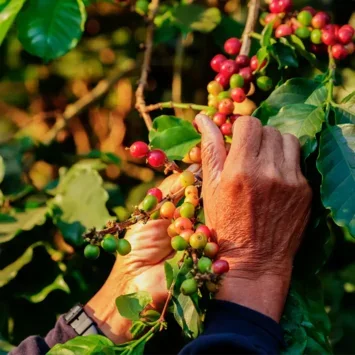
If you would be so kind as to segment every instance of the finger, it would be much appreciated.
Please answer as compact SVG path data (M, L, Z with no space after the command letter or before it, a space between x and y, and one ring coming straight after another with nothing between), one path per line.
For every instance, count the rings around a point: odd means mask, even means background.
M283 140L280 132L276 129L267 125L266 127L263 127L263 132L260 150L259 153L260 158L267 163L280 168L284 161Z
M297 174L295 175L301 174L300 161L300 144L298 139L294 135L290 134L282 134L283 146L283 152L285 160L284 163L284 170L287 174L288 171L291 174Z
M223 169L226 158L226 151L224 143L223 137L218 127L213 123L209 117L201 114L196 116L196 120L199 130L202 135L202 141L201 145L202 151L202 164L203 174L204 180L209 186L218 184L220 177L220 175Z

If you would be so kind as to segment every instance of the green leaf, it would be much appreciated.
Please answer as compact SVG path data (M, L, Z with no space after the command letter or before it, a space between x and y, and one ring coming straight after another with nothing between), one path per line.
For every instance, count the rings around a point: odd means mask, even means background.
M270 118L268 124L280 130L281 133L290 133L294 135L298 138L303 136L307 136L313 138L321 130L325 115L323 110L314 106L305 104L292 104L294 105L289 105L282 108L277 115Z
M32 294L24 293L20 296L26 299L32 303L38 303L43 301L51 292L56 290L60 290L68 294L70 293L70 291L69 287L65 281L62 274L59 274L54 281L50 284L46 286L41 290L38 292L34 294Z
M270 45L270 41L273 31L273 22L269 22L264 28L262 32L261 46L263 47L267 47Z
M81 159L100 159L103 163L108 164L113 164L119 166L120 166L121 162L121 159L115 154L111 152L104 152L97 150L93 150L88 153L83 155L78 156Z
M257 51L256 55L258 60L258 66L257 71L261 67L264 61L265 60L269 61L269 51L267 47L262 47Z
M199 5L195 4L183 4L176 6L172 13L174 20L175 24L180 28L183 33L187 33L191 31L198 31L203 33L207 33L212 31L221 21L221 14L218 8L214 7L208 8L207 9Z
M6 0L6 1L0 4L0 45L1 45L7 33L15 19L18 13L21 9L26 0Z
M341 104L349 103L354 104L355 104L355 90L348 95L342 99Z
M47 61L61 56L76 46L83 32L86 15L85 7L82 0L28 0L26 5L17 18L18 33L19 40L27 51L32 54L40 57Z
M355 124L355 109L352 105L348 105L342 104L335 107L333 107L334 113L335 111L335 116L337 124L340 124L351 123Z
M7 355L11 350L15 349L15 346L11 344L5 340L1 338L1 334L0 336L0 355Z
M355 142L354 138L355 132L355 125L351 124L337 125L339 126L328 127L321 133L320 142L319 154L317 162L317 167L322 176L321 195L323 205L330 210L333 218L336 224L347 229L354 238L355 236Z
M174 272L172 266L166 261L164 264L165 277L166 279L167 289L169 289L173 281L174 277Z
M166 115L162 115L154 119L153 124L153 128L149 133L149 141L153 141L151 140L159 134L156 133L162 132L170 128L179 127L185 127L190 128L192 127L191 123L180 118L175 117L175 116Z
M58 344L51 348L47 355L92 355L90 354L97 355L115 355L114 347L114 343L106 337L101 335L89 335L85 336L79 336L72 339L68 341L64 344Z
M33 229L37 225L42 225L45 221L48 210L48 206L43 207L39 207L34 209L30 209L24 212L19 212L12 216L11 220L3 218L0 222L0 244L7 242L14 238L17 234L23 231L27 231Z
M293 49L283 43L277 42L271 46L271 51L278 64L278 69L286 68L288 67L292 67L297 68L299 64L294 52Z
M195 146L201 141L201 137L192 126L190 123L190 127L175 127L164 130L161 134L157 135L152 139L151 144L152 147L162 149L170 160L180 160Z
M316 89L308 98L305 102L305 104L307 104L317 106L322 106L324 105L327 98L327 94L328 94L326 86L322 85Z
M122 316L131 320L136 321L140 319L140 313L148 304L152 303L152 298L149 292L143 291L138 292L124 295L122 295L116 298L116 306L119 312Z

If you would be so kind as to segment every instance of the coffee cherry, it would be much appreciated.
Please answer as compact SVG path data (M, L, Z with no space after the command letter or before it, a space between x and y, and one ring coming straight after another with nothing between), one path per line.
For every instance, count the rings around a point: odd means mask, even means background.
M211 67L215 72L219 72L222 64L227 58L223 55L221 54L217 54L217 55L213 57L210 63Z
M317 44L321 44L322 42L322 31L319 29L315 29L313 30L312 31L310 37L312 43Z
M179 235L175 236L171 239L171 245L174 250L179 251L185 250L188 246L188 244L184 238Z
M278 0L274 0L269 4L269 8L270 12L275 14L282 13L282 8Z
M148 212L152 210L157 206L158 200L155 196L151 195L147 195L144 199L142 203L142 209L146 212Z
M232 132L233 132L232 128L232 124L229 122L227 122L223 124L220 128L221 133L225 136L232 136Z
M233 113L234 107L233 101L229 99L224 99L219 103L218 108L219 112L223 113L224 114L228 115L232 113Z
M160 212L161 211L158 210L154 211L154 212L150 214L150 219L152 220L156 220L160 218Z
M221 74L230 78L230 77L239 70L238 65L235 61L231 60L227 60L223 62L221 66L220 73Z
M326 47L323 43L319 44L313 44L313 42L310 48L310 51L315 54L318 55L326 54L327 52L327 45Z
M331 29L327 30L323 29L322 32L322 42L326 45L328 46L332 46L336 44L337 42L337 38L334 29Z
M303 26L309 26L311 24L313 16L312 15L309 11L305 10L303 10L298 14L297 19Z
M176 220L180 217L181 217L180 211L181 207L177 207L174 212L173 217L174 220ZM187 202L186 200L185 202Z
M241 75L237 74L233 74L230 79L230 86L232 89L235 88L242 88L244 85L244 79Z
M94 260L98 258L100 254L100 249L98 246L89 244L85 247L84 251L84 255L87 259Z
M149 152L149 148L147 144L141 141L137 141L130 146L130 153L132 157L138 158L142 158L146 156Z
M326 13L322 11L320 12L318 12L312 19L311 23L313 28L321 29L327 25L329 23L330 19L329 15Z
M240 68L248 66L250 62L250 58L246 55L238 55L236 59L236 62L237 64Z
M198 269L201 273L205 273L209 271L212 265L212 260L207 257L202 256L198 261L197 265Z
M219 250L219 248L217 244L213 242L208 242L205 247L204 250L204 255L212 259L216 256Z
M218 112L214 115L213 119L214 123L219 127L223 125L226 121L227 119L227 115L226 115L222 113Z
M190 203L186 202L181 205L180 212L181 216L187 218L193 218L195 213L195 207Z
M206 281L205 285L206 285L207 290L212 293L216 293L218 290L218 285L217 285L211 281Z
M229 116L229 120L232 125L233 125L236 120L242 115L239 114L233 114Z
M254 78L252 71L250 67L246 67L241 69L240 68L239 74L243 77L246 84L251 82Z
M295 33L299 38L304 39L308 38L310 36L311 32L307 27L300 27L296 29Z
M275 29L279 26L281 25L282 21L280 17L276 14L273 14L269 13L265 18L265 23L268 24L272 22L273 24L273 29Z
M348 54L349 55L353 54L355 50L355 44L352 42L351 42L347 44L343 47L347 50Z
M104 238L101 243L102 248L107 252L112 253L116 252L118 244L117 243L117 239L114 237L109 235Z
M346 58L348 56L348 52L344 46L345 45L339 44L335 44L332 48L332 54L334 58L338 60L342 60Z
M173 222L172 225L171 223L167 229L167 232L169 236L170 237L172 238L178 235L178 234L175 229Z
M192 185L191 185L187 187L186 186L185 193L185 197L187 197L191 195L196 195L197 197L198 193L198 188L196 186Z
M292 0L279 0L279 5L281 9L281 12L287 12L292 10L292 6L293 6Z
M199 147L194 147L190 150L189 155L189 157L193 163L201 163L201 148Z
M215 261L214 261L211 268L213 273L217 274L218 275L225 273L229 271L229 265L227 261L225 260L220 259Z
M148 190L147 195L151 195L156 197L159 203L162 200L163 196L163 195L162 191L158 188L152 188Z
M280 24L282 25L278 26L275 32L275 36L276 38L280 38L288 36L292 34L293 32L292 27L286 24Z
M189 242L192 248L197 249L204 249L207 243L207 237L202 233L194 233L194 234L190 236L190 240Z
M253 71L257 70L257 69L259 65L258 59L256 55L255 55L251 58L250 63L250 67L252 70ZM264 58L262 65L261 64L260 69L262 69L266 66L267 62L266 58L265 60Z
M215 108L219 107L218 106L219 101L217 97L213 97L213 98L208 100L208 106ZM203 113L203 111L200 112Z
M128 240L124 239L118 239L118 241L117 252L122 256L124 256L130 253L131 251L131 245Z
M182 294L187 296L190 295L194 294L197 290L198 289L196 280L192 278L193 279L188 279L182 282L180 290Z
M210 229L205 225L201 224L201 226L200 224L196 230L196 233L200 233L204 234L207 238L207 239L211 239L212 237L212 233Z
M217 82L224 88L226 88L228 86L230 77L222 74L220 73L216 75L215 80Z
M143 16L147 14L148 12L149 6L149 2L146 0L138 0L135 4L135 10L139 15Z
M193 226L191 221L190 220L190 219L184 217L180 217L175 220L174 225L176 232L179 234L185 230L193 229L192 228Z
M173 218L176 207L175 206L171 201L165 201L160 208L160 216L163 218L167 219L171 219Z
M302 11L308 11L313 17L317 12L314 8L310 6L307 6L303 8Z
M199 205L199 197L196 195L190 195L185 198L185 202L189 202L190 203L196 207Z
M148 153L147 160L150 166L157 168L163 166L165 163L167 158L166 157L165 153L161 150L155 149L157 150L152 150Z
M213 95L215 96L219 94L223 89L222 85L215 81L212 81L208 84L207 89L208 93Z
M230 98L230 94L229 91L223 91L219 93L217 97L219 101L220 101L226 98Z
M271 78L267 76L261 76L259 77L258 77L256 82L258 87L259 88L264 91L268 91L273 87L273 83Z
M186 188L186 187L194 184L195 180L194 174L190 171L189 170L185 170L180 174L179 179L182 186Z
M233 100L234 101L240 103L244 101L246 97L244 90L241 88L235 88L231 90L231 96Z
M347 25L343 25L339 30L337 34L338 40L343 44L347 44L351 42L354 35L354 30L351 26Z
M189 241L192 234L193 236L194 232L193 230L185 230L181 232L180 235L181 237L185 239L186 242L189 243Z
M241 48L241 41L237 38L232 37L234 38L229 38L224 44L224 49L227 54L234 56L238 54Z

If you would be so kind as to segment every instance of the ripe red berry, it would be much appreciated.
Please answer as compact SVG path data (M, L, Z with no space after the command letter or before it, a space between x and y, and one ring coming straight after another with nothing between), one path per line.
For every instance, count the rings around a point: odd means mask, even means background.
M270 12L265 18L265 23L267 24L271 22L273 22L273 29L276 29L280 24L281 26L282 21L280 17L276 14L271 14Z
M231 136L232 134L232 127L233 127L231 123L229 122L227 122L223 124L220 128L222 134L226 136Z
M240 68L248 66L250 62L250 58L246 55L238 55L236 59L236 62Z
M281 12L287 12L292 10L292 6L293 6L292 0L279 0L279 5L281 9Z
M219 72L222 64L226 59L226 57L225 56L221 54L216 54L212 59L210 63L211 67L215 72Z
M146 156L149 152L149 148L147 144L141 141L137 141L130 146L130 153L132 157L138 158L142 158Z
M269 5L269 9L271 13L273 13L277 14L282 12L282 9L278 0L273 0Z
M230 78L230 77L239 70L238 65L235 61L231 60L227 60L223 62L220 69L220 74L221 74Z
M224 49L227 54L234 56L238 54L241 48L241 42L238 38L232 37L234 38L229 38L224 44Z
M330 18L328 14L322 11L317 13L316 13L312 19L312 21L311 23L314 28L322 29L324 27L330 22Z
M213 242L208 242L205 247L204 250L204 255L206 255L208 257L214 259L217 254L219 250L219 248L217 244Z
M254 77L252 71L253 70L249 67L245 67L245 68L240 69L239 74L244 78L245 84L247 84L253 81Z
M158 188L152 188L148 190L147 195L152 195L156 197L159 203L162 200L163 196L163 195L162 191Z
M232 114L234 115L230 115L229 118L230 123L233 125L236 120L242 115L239 114Z
M322 55L326 53L327 53L327 45L326 47L323 43L321 44L314 44L312 43L310 48L311 52L317 55Z
M254 71L258 68L259 64L258 59L256 55L255 55L251 58L250 63L250 69L251 67L252 71ZM265 67L267 63L267 62L266 58L261 65L260 68L261 69Z
M160 150L156 149L158 150L152 150L148 153L147 160L150 166L158 168L164 165L166 160L166 156L164 152L161 150Z
M342 60L346 58L348 56L348 52L344 45L340 44L335 44L332 48L332 54L334 58L338 60Z
M231 90L231 96L234 102L240 103L244 101L246 97L244 90L241 88L235 88Z
M322 32L322 41L325 45L330 46L332 46L336 44L337 43L337 39L336 34L334 29L323 29Z
M303 8L302 11L306 11L310 12L313 17L317 12L314 8L310 6L307 6Z
M337 34L338 39L341 43L346 44L352 42L352 39L354 35L354 30L351 26L347 25L343 25L339 30Z
M228 115L232 113L233 113L234 107L233 101L230 99L223 99L219 104L218 108L219 112L223 113L224 114Z
M222 74L220 73L216 75L215 80L217 82L225 88L228 86L230 77Z
M219 127L223 125L226 121L227 119L227 115L220 112L218 112L214 115L213 120L213 122Z
M278 38L285 37L291 35L293 32L292 27L286 24L280 24L282 25L278 26L275 32L275 37Z
M215 261L214 261L212 265L212 272L219 275L225 273L229 271L229 263L225 260L220 259Z
M212 233L210 229L205 225L199 225L197 229L196 228L196 233L202 233L209 239L213 238L212 237Z

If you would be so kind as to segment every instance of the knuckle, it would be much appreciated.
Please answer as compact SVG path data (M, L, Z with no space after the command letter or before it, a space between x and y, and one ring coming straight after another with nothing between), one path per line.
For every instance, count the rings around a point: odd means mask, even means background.
M288 140L290 142L294 145L298 147L299 149L300 147L300 143L298 138L294 135L289 133L286 133L282 135L284 139Z
M260 128L262 127L262 125L259 119L256 118L251 116L242 116L238 118L238 120L234 123L237 125L247 125L251 127Z

